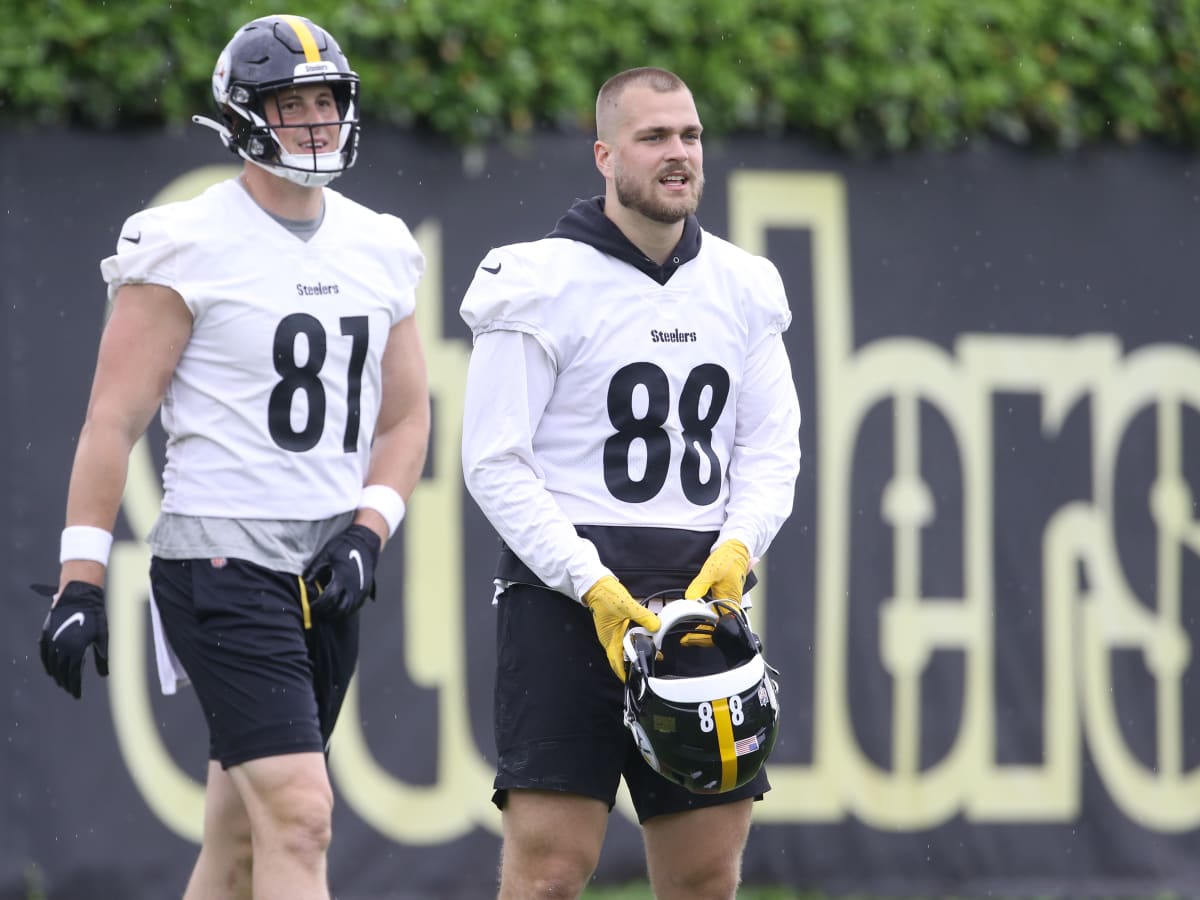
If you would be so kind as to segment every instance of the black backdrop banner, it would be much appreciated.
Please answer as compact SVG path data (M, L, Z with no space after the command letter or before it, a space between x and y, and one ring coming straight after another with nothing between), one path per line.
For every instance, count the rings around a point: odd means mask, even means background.
M1196 679L1200 566L1200 357L1197 353L1198 180L1192 159L1146 148L1047 157L990 148L871 161L828 156L801 141L738 139L708 143L703 225L778 263L795 313L788 340L805 417L796 510L761 567L754 619L781 674L782 734L770 767L774 789L758 807L745 860L746 883L900 895L1200 896L1200 680ZM97 262L113 250L123 218L143 206L186 197L233 173L235 160L200 133L55 133L0 136L0 282L6 617L0 719L0 898L164 898L182 893L201 830L206 739L194 694L159 695L148 626L145 535L158 509L161 438L156 425L134 452L109 574L112 676L102 683L89 668L79 703L43 675L35 648L46 605L26 586L55 578L67 479L106 306ZM333 742L330 764L337 802L329 876L340 899L489 897L494 891L499 819L491 804L490 682L494 655L490 576L496 539L462 488L458 446L469 337L456 312L463 292L489 246L543 236L574 199L602 191L587 136L548 135L523 145L463 154L433 140L368 128L359 165L335 187L409 222L429 260L417 312L427 350L435 415L430 460L399 539L383 555L379 600L368 609L361 667ZM622 796L595 881L614 885L642 877L640 838Z

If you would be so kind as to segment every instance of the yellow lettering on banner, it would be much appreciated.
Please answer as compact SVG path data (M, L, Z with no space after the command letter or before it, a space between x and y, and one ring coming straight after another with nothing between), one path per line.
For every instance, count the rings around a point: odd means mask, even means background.
M392 776L371 754L362 731L357 676L352 683L331 742L330 771L345 802L378 831L400 843L433 844L452 839L482 824L499 832L499 813L490 802L492 767L475 746L467 703L465 641L446 637L465 634L462 577L461 466L459 458L463 396L469 348L460 341L446 339L441 330L441 230L435 222L413 229L427 260L427 272L417 291L417 318L426 352L430 387L439 411L432 443L434 478L421 480L408 504L409 516L422 526L404 532L405 660L415 684L438 691L437 782L430 786L409 785ZM110 626L114 645L139 651L113 654L110 688L119 747L140 793L157 816L180 836L198 842L202 837L204 786L179 768L161 739L150 704L154 663L143 655L148 645L147 575L150 555L145 541L161 507L161 485L145 437L134 447L122 506L135 540L116 542L109 572ZM194 197L211 185L237 175L238 165L199 168L175 180L149 204L155 205ZM438 617L423 614L420 598L438 597Z
M927 830L958 816L974 822L1069 822L1079 818L1085 748L1103 784L1124 814L1148 829L1176 833L1200 826L1200 771L1186 768L1184 682L1192 657L1181 585L1184 553L1200 553L1200 528L1183 464L1183 416L1200 408L1200 355L1185 346L1155 344L1125 356L1117 335L1048 336L963 334L949 350L914 337L892 337L854 345L849 233L844 182L836 174L759 171L729 176L730 239L751 252L765 254L768 229L804 231L812 246L818 444L812 762L771 761L772 796L754 809L759 824L833 822L853 816L878 829ZM330 768L341 799L377 831L400 844L429 845L448 842L480 826L499 832L499 816L490 803L492 767L476 745L470 722L466 649L466 598L459 445L468 345L443 333L441 225L429 220L413 230L428 260L418 294L418 317L437 409L430 479L422 480L408 504L416 528L404 531L404 664L414 685L436 692L435 783L415 786L395 776L372 755L361 726L359 683L353 683L331 745ZM998 645L995 540L995 469L992 407L998 394L1026 394L1041 403L1043 435L1052 439L1081 403L1092 409L1091 499L1066 503L1048 519L1042 535L1042 605L1041 646ZM122 508L135 539L115 545L109 575L110 626L114 647L109 684L116 732L124 762L149 808L179 836L200 841L204 786L180 769L163 742L150 703L145 538L162 502L158 476L144 439L134 449ZM890 764L886 767L869 758L856 735L850 673L851 571L861 563L851 542L853 467L865 418L885 404L892 412L891 474L877 498L879 518L892 532L890 589L879 610L878 662L891 680ZM948 596L924 596L923 553L939 502L922 473L922 415L937 415L954 440L961 473L961 589ZM1156 476L1147 501L1157 552L1153 597L1140 596L1128 582L1117 549L1118 457L1135 418L1156 423ZM1037 653L1042 674L1040 759L1035 763L1000 763L996 663ZM940 759L923 761L923 681L935 653L959 653L964 679L957 731ZM1154 694L1153 759L1139 757L1122 728L1115 655L1121 651L1139 653ZM235 165L196 170L171 183L153 202L183 199L238 171ZM756 627L766 631L766 579L754 594ZM788 693L783 715L809 701ZM430 597L437 597L438 617L421 614ZM634 818L622 789L617 810Z
M1195 499L1183 475L1182 420L1183 409L1200 410L1200 357L1185 346L1149 346L1138 349L1108 374L1094 400L1095 507L1092 542L1080 556L1087 564L1090 591L1083 597L1082 675L1088 740L1107 788L1123 811L1145 827L1166 831L1188 831L1200 823L1200 770L1185 771L1182 755L1185 737L1184 679L1193 653L1184 625L1185 613L1181 590L1182 552L1200 553L1200 526L1195 517ZM1154 580L1158 592L1153 599L1139 598L1125 579L1116 550L1117 461L1123 438L1133 418L1153 409L1157 422L1156 475L1147 503L1156 532L1157 558ZM1113 650L1137 650L1155 688L1156 758L1147 762L1135 756L1121 727L1113 667Z
M161 508L161 484L146 437L140 438L131 453L122 509L134 540L114 542L107 578L107 600L111 645L120 650L110 654L109 688L118 745L132 779L151 810L178 836L200 843L203 830L204 786L179 767L162 740L150 701L150 691L158 689L153 660L147 658L149 612L147 607L149 556L146 538ZM235 176L241 169L236 165L201 167L169 183L151 202L151 206L192 198L211 185Z
M421 480L409 501L407 518L420 526L404 530L404 660L414 684L437 691L436 783L426 786L408 784L388 773L370 754L358 712L358 678L349 691L331 743L330 768L339 789L349 805L376 830L401 844L433 845L459 837L482 823L499 832L499 813L490 801L493 768L475 747L468 706L464 602L472 602L490 614L483 597L464 601L461 454L461 428L469 348L461 341L446 339L442 331L441 230L436 223L425 223L413 232L427 258L426 272L418 288L417 318L427 358L430 390L436 402L435 433L431 438L433 477ZM427 612L430 601L437 603L437 615Z
M1200 825L1200 771L1184 772L1183 678L1191 657L1180 593L1183 551L1200 552L1200 526L1182 469L1181 408L1200 409L1200 357L1185 346L1146 346L1122 362L1119 339L1109 334L1074 337L963 335L952 354L917 338L889 338L856 348L853 342L846 207L842 179L832 174L740 171L729 178L731 240L752 252L765 254L768 228L805 230L812 242L817 392L820 411L815 641L814 762L810 767L772 762L772 800L755 809L758 822L840 821L848 812L881 829L909 830L932 827L959 813L973 821L1069 821L1079 816L1082 761L1081 720L1104 783L1122 810L1147 828L1180 832ZM1042 761L1039 765L998 764L994 674L996 653L1028 654L1036 648L996 646L993 533L995 490L990 410L995 394L1024 391L1042 401L1044 433L1052 437L1073 407L1089 398L1094 403L1094 504L1071 503L1052 516L1043 536ZM853 730L849 678L852 467L863 418L883 402L893 406L893 477L882 492L880 516L894 533L892 592L880 611L880 661L892 679L892 768L885 770L865 756ZM962 597L926 597L921 594L922 529L935 513L929 486L920 477L921 404L940 414L957 441L963 481ZM1149 408L1158 414L1158 477L1148 502L1158 535L1157 597L1149 604L1126 583L1116 548L1116 458L1132 418ZM921 677L935 649L962 653L965 679L959 733L942 760L921 768ZM1121 648L1139 649L1154 684L1157 760L1138 759L1122 733L1115 704L1113 656ZM1079 595L1077 564L1087 567L1089 592Z
M827 326L835 332L849 329L850 297L848 232L843 184L836 176L783 173L734 173L729 180L729 236L734 243L752 253L766 256L766 231L770 226L803 229L811 232L814 290L818 298L825 297L829 310L841 312L845 320L839 323L833 315ZM841 760L824 752L825 766L769 765L773 789L768 803L756 804L755 815L758 822L835 821L845 816L836 768ZM835 684L819 672L830 664L837 668L837 659L826 662L834 648L822 646L823 628L838 630L828 617L832 612L818 608L818 632L812 643L819 669L815 682L814 721L828 720L826 709L832 703L841 703ZM823 486L818 492L819 520L827 521L824 511L832 499ZM768 646L772 646L766 630L767 617L760 613L754 620ZM824 346L821 340L814 342L820 369L823 364ZM826 424L822 413L822 433Z

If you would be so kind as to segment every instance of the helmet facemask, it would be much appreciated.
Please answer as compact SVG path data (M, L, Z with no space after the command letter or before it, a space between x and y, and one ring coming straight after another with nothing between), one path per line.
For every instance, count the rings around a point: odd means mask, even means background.
M327 183L353 164L357 149L357 81L298 80L278 88L264 87L256 89L241 85L233 85L226 107L226 121L230 122L234 143L243 157L275 174L302 185L313 186ZM298 124L284 123L279 101L280 95L290 87L300 87L305 84L326 83L332 89L339 112L338 120ZM282 132L305 133L306 142L315 149L311 152L289 152L280 136ZM316 153L316 130L334 127L338 129L336 148ZM273 116L267 112L273 106Z

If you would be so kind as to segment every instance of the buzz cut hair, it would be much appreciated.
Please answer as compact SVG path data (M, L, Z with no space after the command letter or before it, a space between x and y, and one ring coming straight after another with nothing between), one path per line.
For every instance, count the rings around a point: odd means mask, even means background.
M668 70L656 67L637 67L620 72L608 79L601 87L597 95L595 117L598 140L609 140L608 133L622 94L630 85L644 85L659 93L668 93L680 90L688 90L686 83L676 74Z

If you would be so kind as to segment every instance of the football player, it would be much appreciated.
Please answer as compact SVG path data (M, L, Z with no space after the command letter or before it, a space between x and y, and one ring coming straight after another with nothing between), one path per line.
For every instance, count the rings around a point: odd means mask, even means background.
M406 225L395 216L376 213L326 186L355 162L359 135L358 79L332 35L304 17L272 14L239 28L216 62L212 84L217 116L196 121L217 130L225 146L244 161L240 174L191 200L143 210L125 220L114 253L101 264L113 308L101 341L88 408L71 473L58 588L42 635L41 653L48 674L77 698L89 647L102 675L107 673L108 645L103 585L131 449L159 408L166 438L162 512L150 534L152 614L164 691L185 679L194 686L210 735L203 842L185 897L327 898L326 853L331 837L332 794L324 752L358 657L358 610L373 591L380 549L397 530L425 459L430 417L425 365L413 312L424 260Z
M704 185L700 119L691 92L676 75L658 68L638 68L615 75L598 91L594 161L605 181L605 195L573 204L545 239L495 248L483 260L462 302L461 313L474 336L467 388L462 456L467 488L504 542L496 572L498 624L494 725L498 756L494 800L503 813L500 897L579 896L597 863L619 783L624 777L643 827L650 881L657 898L728 898L735 894L753 801L770 788L764 771L730 791L697 794L662 777L645 762L623 721L624 635L631 623L655 632L660 624L653 608L638 602L676 587L688 597L742 600L751 561L764 553L791 510L799 460L799 406L782 334L791 320L783 285L774 266L703 230L695 216Z

